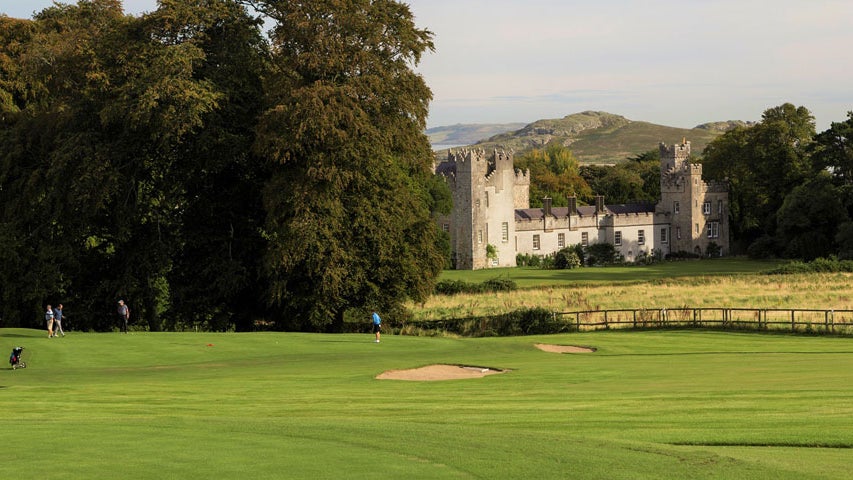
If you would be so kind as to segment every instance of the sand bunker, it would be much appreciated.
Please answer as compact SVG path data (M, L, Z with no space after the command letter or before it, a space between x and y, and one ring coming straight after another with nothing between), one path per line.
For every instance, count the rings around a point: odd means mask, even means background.
M596 351L596 349L592 347L565 345L541 344L535 344L535 346L541 350L548 352L555 353L591 353Z
M417 381L433 381L463 379L480 378L489 375L504 373L504 370L483 367L437 364L414 369L402 370L392 370L384 372L375 378L380 379L400 380Z

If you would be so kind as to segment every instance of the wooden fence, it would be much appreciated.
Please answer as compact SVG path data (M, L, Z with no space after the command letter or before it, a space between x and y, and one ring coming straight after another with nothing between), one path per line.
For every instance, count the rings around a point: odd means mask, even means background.
M558 312L553 314L563 322L574 326L574 330L579 331L626 328L675 328L682 327L765 330L784 330L794 332L815 332L849 334L853 332L853 310L788 309L722 308L708 308L680 307L668 309L634 309Z
M437 331L453 333L465 336L504 336L558 333L612 329L697 328L708 328L730 330L778 331L848 335L853 335L853 310L738 308L679 307L666 309L631 309L554 312L544 309L510 312L501 315L420 321L399 325L389 322L390 333L417 334L424 331Z

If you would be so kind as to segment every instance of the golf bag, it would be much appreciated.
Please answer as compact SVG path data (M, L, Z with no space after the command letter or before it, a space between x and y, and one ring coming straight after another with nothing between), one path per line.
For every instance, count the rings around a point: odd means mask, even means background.
M22 361L21 357L24 349L23 347L14 347L10 356L9 362L13 370L17 368L26 368L26 363Z

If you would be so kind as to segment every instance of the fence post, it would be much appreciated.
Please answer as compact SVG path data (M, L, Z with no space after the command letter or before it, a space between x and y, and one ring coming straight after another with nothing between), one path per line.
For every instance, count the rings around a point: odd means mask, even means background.
M796 325L795 322L795 312L792 308L791 313L791 324L792 332L795 332Z
M605 330L609 329L608 320L608 312L606 309L604 312L604 324Z
M635 308L633 311L633 328L636 329L637 327L637 311Z

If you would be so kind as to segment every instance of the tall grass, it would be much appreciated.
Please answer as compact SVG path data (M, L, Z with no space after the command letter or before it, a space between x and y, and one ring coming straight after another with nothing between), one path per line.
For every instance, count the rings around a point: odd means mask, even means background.
M853 275L848 273L836 273L783 275L743 275L689 276L673 278L659 278L639 282L626 280L622 283L578 283L572 287L546 283L535 288L527 288L514 291L485 294L434 295L423 303L409 305L415 320L448 319L499 314L516 309L541 307L561 311L646 308L651 309L689 307L776 308L853 309L853 291L850 287Z

